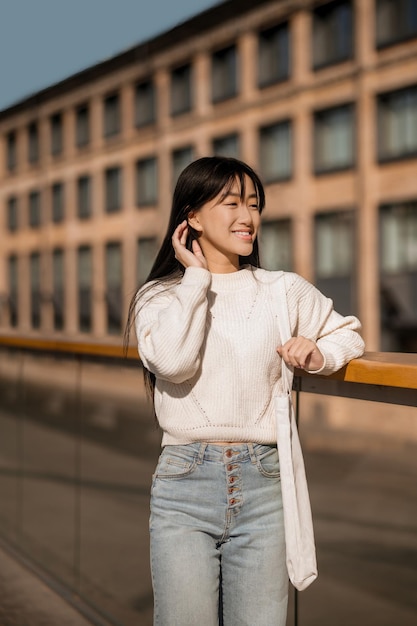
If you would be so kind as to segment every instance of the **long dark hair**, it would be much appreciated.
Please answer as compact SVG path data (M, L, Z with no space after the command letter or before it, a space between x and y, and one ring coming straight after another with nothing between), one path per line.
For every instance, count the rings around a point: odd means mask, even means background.
M172 237L175 230L188 216L191 211L197 211L204 205L215 198L223 191L226 195L237 179L240 186L241 199L245 193L245 176L249 177L254 185L257 196L259 210L260 214L265 206L265 193L261 180L252 168L245 163L237 159L217 156L200 158L188 165L179 176L174 192L170 218L166 234L150 272L144 284L146 294L146 285L152 282L152 286L159 283L167 286L180 281L184 273L185 269L176 258L172 244ZM126 350L129 342L130 331L134 321L137 310L138 295L136 292L130 303L124 338L124 345ZM249 264L256 267L260 266L258 242L255 238L252 253L248 256L239 258L240 264ZM155 384L155 376L144 367L145 385L152 398ZM190 227L186 245L191 250L192 241L198 238L198 233ZM141 296L145 293L142 288Z

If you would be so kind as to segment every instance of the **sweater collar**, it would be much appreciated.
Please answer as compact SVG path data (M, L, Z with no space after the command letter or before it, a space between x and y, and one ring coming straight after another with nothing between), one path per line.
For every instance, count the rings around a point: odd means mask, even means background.
M218 274L212 273L211 276L211 285L210 290L216 293L237 291L254 286L254 267L247 265L235 272Z

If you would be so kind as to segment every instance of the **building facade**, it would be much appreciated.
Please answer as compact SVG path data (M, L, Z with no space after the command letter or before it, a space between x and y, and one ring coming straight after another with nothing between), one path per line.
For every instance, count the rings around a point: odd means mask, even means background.
M417 351L417 3L413 0L338 0L315 2L308 0L229 0L146 42L29 97L0 112L0 333L62 338L78 341L120 342L130 298L145 279L166 227L173 188L179 172L194 158L218 153L243 159L258 170L266 186L267 202L260 236L264 267L297 271L333 299L339 312L359 315L368 350Z

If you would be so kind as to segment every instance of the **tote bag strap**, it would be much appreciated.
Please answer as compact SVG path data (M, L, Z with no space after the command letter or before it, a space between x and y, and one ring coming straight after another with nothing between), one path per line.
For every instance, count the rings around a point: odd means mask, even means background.
M297 429L291 395L293 379L293 370L282 360L282 377L283 393L275 395L275 404L277 423L277 441L280 464L282 499L283 499L287 571L292 584L300 591L306 588L318 577L311 510L302 452ZM290 325L284 274L274 284L274 304L277 308L278 316L278 324L282 345L292 337Z

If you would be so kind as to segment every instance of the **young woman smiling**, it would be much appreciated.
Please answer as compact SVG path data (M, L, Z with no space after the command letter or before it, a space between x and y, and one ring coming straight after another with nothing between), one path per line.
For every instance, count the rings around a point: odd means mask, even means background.
M285 626L288 589L282 504L273 396L281 384L281 362L327 375L363 353L359 322L354 316L344 317L333 311L332 302L297 274L261 270L257 237L266 196L258 175L244 162L224 157L204 157L190 164L181 174L176 185L168 230L147 281L132 302L129 319L135 321L138 347L162 435L162 451L152 480L150 525L152 578L154 593L154 625L159 626ZM284 281L293 338L281 345L272 286L279 280Z

